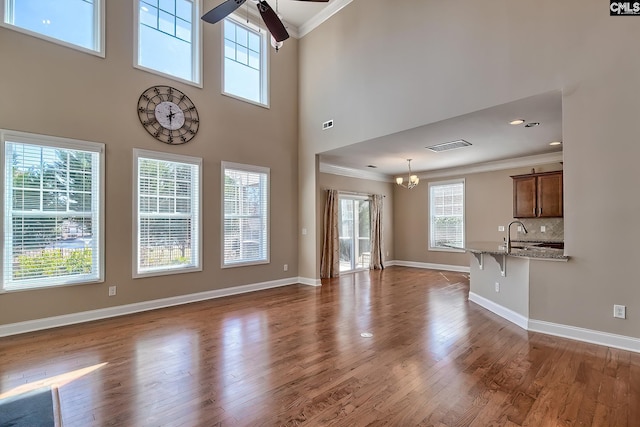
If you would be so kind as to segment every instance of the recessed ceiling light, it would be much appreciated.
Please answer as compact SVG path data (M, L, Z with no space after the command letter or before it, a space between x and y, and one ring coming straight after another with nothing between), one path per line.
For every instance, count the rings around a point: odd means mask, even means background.
M523 119L518 119L514 120L510 122L509 123L509 124L514 125L519 125L524 123L526 121Z
M560 145L563 143L560 141L552 141L554 142L550 142L549 145L554 146Z
M533 127L538 126L541 124L538 122L530 122L525 125L525 127Z

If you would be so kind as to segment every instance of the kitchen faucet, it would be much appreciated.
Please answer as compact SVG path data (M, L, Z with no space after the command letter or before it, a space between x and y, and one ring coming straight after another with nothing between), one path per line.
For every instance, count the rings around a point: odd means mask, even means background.
M507 229L508 234L507 243L507 247L506 249L507 253L510 253L512 248L511 241L511 235L510 231L511 227L512 224L516 223L521 225L524 233L525 233L526 235L527 231L525 226L521 221L515 220L511 222L510 222Z

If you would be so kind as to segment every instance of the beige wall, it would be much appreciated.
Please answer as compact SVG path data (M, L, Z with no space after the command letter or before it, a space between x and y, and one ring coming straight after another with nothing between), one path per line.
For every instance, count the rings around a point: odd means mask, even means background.
M99 58L0 27L0 51L3 57L0 72L0 128L101 142L106 145L106 283L0 294L0 324L4 324L228 287L297 276L297 158L298 48L296 39L289 40L277 55L270 48L270 110L221 95L221 25L203 26L203 90L132 68L133 38L132 4L127 1L107 1L106 58ZM132 280L131 270L132 250L132 148L139 148L203 157L203 272ZM271 167L271 264L227 269L220 269L220 164L222 160ZM202 123L198 135L185 146L171 146L155 141L140 125L136 111L137 99L146 88L160 84L172 85L186 93L198 107ZM108 298L108 285L118 285L117 297ZM282 271L284 263L289 264L289 272Z
M529 316L529 305L530 259L509 256L506 260L506 276L500 276L500 266L494 257L484 254L483 259L483 269L479 269L479 264L474 255L468 254L470 269L470 292L518 314L527 320ZM499 292L494 291L497 282L499 287Z
M336 189L341 191L368 194L380 194L384 196L383 205L382 223L383 241L382 247L383 253L383 261L394 260L394 229L393 225L394 221L394 192L392 183L348 177L325 173L320 173L319 178L319 185L321 196L319 210L323 212L326 195L324 190L329 189Z
M580 0L521 2L462 0L458 1L416 0L393 2L382 0L355 0L300 41L300 148L300 166L317 153L553 90L563 90L563 134L565 217L564 233L567 253L573 257L568 263L544 264L532 282L530 314L535 319L640 338L640 287L636 282L640 232L634 220L640 210L640 198L634 196L640 177L637 114L640 109L640 97L633 87L634 76L640 75L640 60L631 41L640 39L640 27L636 18L611 17L602 2ZM627 320L612 319L612 304L627 304ZM317 185L316 175L301 169L300 180L307 188ZM304 242L303 256L317 257L313 237ZM336 122L332 132L322 132L319 124L330 117ZM397 227L401 219L396 210L396 242L403 241L408 233ZM396 194L396 206L403 205L407 195ZM316 196L300 194L302 206ZM405 256L400 246L396 244L396 257ZM313 222L313 217L301 217L300 221ZM407 159L406 153L399 153L398 159ZM483 228L482 235L494 232ZM411 203L421 203L418 195ZM482 215L490 214L488 206Z
M513 219L513 185L510 176L529 173L533 167L521 167L490 172L446 176L427 179L421 178L419 185L410 191L394 185L394 228L396 260L459 266L469 266L469 256L464 253L458 253L428 250L429 222L429 183L461 178L465 179L465 242L493 241L500 242L506 237L506 232L497 231L499 226L507 226ZM535 166L536 173L562 169L560 162L551 164ZM516 240L518 236L516 228L512 226L512 238ZM545 222L541 219L539 226Z

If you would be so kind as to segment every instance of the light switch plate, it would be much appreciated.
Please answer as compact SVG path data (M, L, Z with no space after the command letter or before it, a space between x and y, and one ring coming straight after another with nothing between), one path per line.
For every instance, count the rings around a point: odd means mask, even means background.
M544 232L542 233L546 232L546 226L542 225L541 227L540 225L540 232Z
M503 232L505 231L505 227L503 226L498 226L498 231Z

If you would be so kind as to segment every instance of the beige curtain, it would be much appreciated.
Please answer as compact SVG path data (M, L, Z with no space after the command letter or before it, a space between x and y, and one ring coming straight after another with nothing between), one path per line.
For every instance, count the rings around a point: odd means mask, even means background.
M381 270L384 269L383 263L382 244L382 219L383 195L373 195L372 197L370 213L371 215L371 223L370 227L371 231L371 240L370 238L371 246L370 269L377 269Z
M321 278L330 278L339 276L339 240L338 217L338 190L328 189L325 207L324 216L323 240L321 262Z

